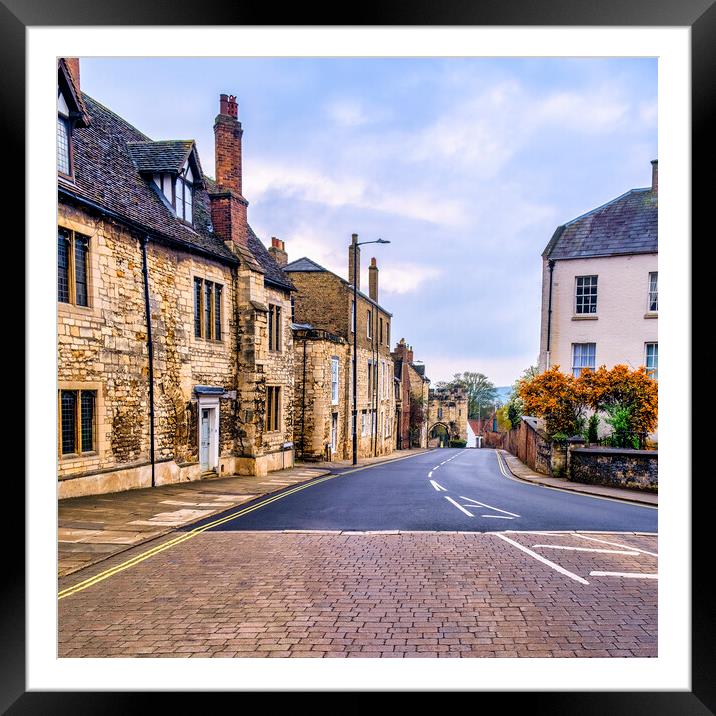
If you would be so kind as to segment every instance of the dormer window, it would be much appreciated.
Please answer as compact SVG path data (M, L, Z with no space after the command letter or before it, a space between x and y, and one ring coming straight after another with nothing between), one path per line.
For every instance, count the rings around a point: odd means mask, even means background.
M72 172L71 159L71 127L69 115L70 111L62 93L58 93L57 141L57 171L67 176L71 176Z
M174 205L178 218L190 224L192 223L193 182L193 175L188 163L177 177L175 187L175 201Z
M178 218L192 225L193 217L193 194L194 176L188 162L178 174L163 173L154 175L154 182L163 194L167 202L174 210Z

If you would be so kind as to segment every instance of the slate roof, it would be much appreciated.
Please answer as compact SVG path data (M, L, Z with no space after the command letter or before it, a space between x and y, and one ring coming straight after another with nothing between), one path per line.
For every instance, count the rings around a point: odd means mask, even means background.
M658 253L658 196L651 188L640 188L631 190L611 201L557 228L542 255L545 258L554 260L623 255L653 253Z
M59 181L59 187L66 193L91 202L147 229L152 233L232 263L237 263L237 258L211 230L209 197L205 189L197 187L194 199L193 228L178 219L153 182L138 172L128 148L128 143L149 142L149 138L116 114L89 96L83 93L83 101L90 117L89 127L79 127L73 130L74 170L74 182Z
M194 146L194 140L167 140L159 141L127 142L127 149L135 165L140 172L169 172L178 173L184 165Z
M307 257L303 257L287 264L283 269L287 271L306 272L325 272L329 271Z
M58 180L62 192L91 202L147 229L151 233L233 264L238 262L237 257L213 231L208 190L216 184L208 177L198 176L194 194L193 228L178 219L152 180L141 172L179 171L192 151L200 176L201 169L193 140L174 140L154 142L119 116L86 94L81 95L90 119L89 127L78 127L73 130L74 182ZM238 256L257 271L262 271L266 281L286 290L292 290L294 285L249 226L248 249L237 246Z
M286 290L295 290L295 286L283 269L276 261L258 237L257 237L252 228L248 225L248 245L251 252L262 268L264 272L264 280Z
M345 285L352 287L352 284L345 279L310 259L309 260L306 256L289 263L282 270L289 274L292 272L325 272L337 277ZM387 315L392 317L392 314L362 291L358 290L357 294L370 303L377 307Z

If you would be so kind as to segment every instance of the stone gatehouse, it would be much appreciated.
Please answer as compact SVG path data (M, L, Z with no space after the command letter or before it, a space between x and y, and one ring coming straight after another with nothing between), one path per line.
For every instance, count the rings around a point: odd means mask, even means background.
M447 387L441 388L429 389L429 413L428 446L433 447L438 446L448 440L454 440L467 441L468 400L466 391L460 387Z

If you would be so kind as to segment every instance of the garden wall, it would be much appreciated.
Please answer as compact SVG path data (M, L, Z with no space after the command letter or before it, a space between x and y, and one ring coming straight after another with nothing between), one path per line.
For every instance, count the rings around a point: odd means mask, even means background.
M658 492L658 451L648 450L618 449L597 447L570 448L570 480L583 483L598 484L614 487L637 489L654 492Z

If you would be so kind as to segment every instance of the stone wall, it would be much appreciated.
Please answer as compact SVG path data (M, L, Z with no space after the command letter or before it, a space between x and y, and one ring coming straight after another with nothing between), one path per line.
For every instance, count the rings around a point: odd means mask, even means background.
M649 450L635 450L592 447L570 448L570 480L583 483L607 485L611 487L630 488L654 492L658 492L658 452Z
M219 474L260 473L292 463L292 452L285 456L280 447L293 436L293 357L289 292L267 290L261 274L167 246L150 241L147 251L154 354L155 466L157 483L201 478L199 466L197 384L225 389L219 397ZM58 448L58 474L61 498L151 485L149 422L149 370L141 247L138 237L124 227L63 202L59 207L58 225L89 237L89 308L58 302L58 389L96 390L95 451L64 457ZM222 284L221 340L211 340L194 336L194 277ZM264 435L265 384L284 385L282 431ZM260 309L269 302L282 304L284 320L284 344L282 354L268 354L265 311Z

